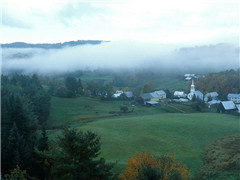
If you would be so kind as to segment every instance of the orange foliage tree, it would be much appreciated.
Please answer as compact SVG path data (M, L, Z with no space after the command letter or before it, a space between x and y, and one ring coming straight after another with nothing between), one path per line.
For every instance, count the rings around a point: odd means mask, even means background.
M183 165L178 161L176 159L176 155L174 155L174 154L170 156L166 155L158 157L155 157L153 154L145 152L139 152L141 153L135 155L127 161L127 166L125 170L119 175L119 178L123 180L131 180L152 179L166 180L171 179L181 179L185 180L190 179L190 172L185 165Z

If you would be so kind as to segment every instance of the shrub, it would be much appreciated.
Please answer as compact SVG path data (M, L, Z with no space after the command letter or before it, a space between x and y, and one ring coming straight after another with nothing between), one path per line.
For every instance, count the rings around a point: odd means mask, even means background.
M153 179L162 179L166 180L171 179L181 179L185 180L190 179L190 172L185 165L183 165L179 162L176 160L176 156L174 155L170 156L166 155L158 157L153 156L153 154L145 152L141 152L141 153L135 155L127 161L127 166L125 170L119 175L119 178L123 180L132 180Z

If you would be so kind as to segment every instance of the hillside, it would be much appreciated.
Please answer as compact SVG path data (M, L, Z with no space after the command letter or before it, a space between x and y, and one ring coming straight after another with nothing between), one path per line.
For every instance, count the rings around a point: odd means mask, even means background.
M34 44L22 42L17 42L5 44L1 44L1 47L4 48L35 48L52 49L60 49L66 47L72 47L80 45L88 45L86 44L92 45L96 45L100 44L104 42L108 42L109 41L95 40L79 40L75 41L70 41L62 43L40 43Z

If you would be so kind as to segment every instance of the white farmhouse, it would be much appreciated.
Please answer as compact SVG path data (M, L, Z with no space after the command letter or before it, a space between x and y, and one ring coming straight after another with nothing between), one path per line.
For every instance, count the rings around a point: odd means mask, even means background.
M186 98L188 96L182 91L175 91L174 93L174 97L182 98Z
M207 93L204 97L204 101L207 102L210 100L208 99L214 100L218 100L218 93L216 92L209 92L211 93Z
M118 90L111 96L114 98L118 98L123 92L124 91Z
M240 94L233 94L229 93L227 96L227 98L229 101L233 101L235 103L240 103Z

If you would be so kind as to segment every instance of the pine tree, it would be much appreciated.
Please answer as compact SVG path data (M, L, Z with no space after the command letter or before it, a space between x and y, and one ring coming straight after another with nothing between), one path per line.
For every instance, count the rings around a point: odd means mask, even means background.
M70 130L66 128L63 132L63 136L59 138L58 144L58 148L53 151L53 174L56 179L109 179L112 177L111 170L114 164L107 164L103 158L97 159L99 155L100 147L100 138L95 134L89 131L85 133L81 132L77 132L77 131L73 129Z
M46 134L46 130L44 126L42 129L42 135L39 140L38 149L39 151L43 151L47 150L48 152L49 149L48 138Z
M10 131L9 138L8 136L6 147L4 147L2 154L2 161L4 169L2 170L7 170L12 169L18 165L21 166L22 164L20 148L20 144L23 143L23 137L19 135L18 129L15 122L14 122L12 127Z

